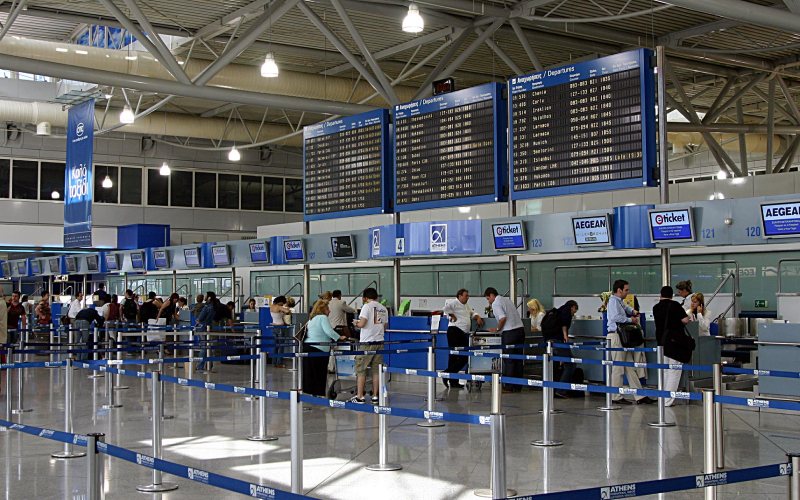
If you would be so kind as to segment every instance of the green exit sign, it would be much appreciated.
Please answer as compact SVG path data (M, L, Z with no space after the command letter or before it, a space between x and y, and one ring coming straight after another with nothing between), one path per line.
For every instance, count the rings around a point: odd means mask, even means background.
M754 307L757 308L767 308L768 306L768 301L763 299L756 299L754 302Z

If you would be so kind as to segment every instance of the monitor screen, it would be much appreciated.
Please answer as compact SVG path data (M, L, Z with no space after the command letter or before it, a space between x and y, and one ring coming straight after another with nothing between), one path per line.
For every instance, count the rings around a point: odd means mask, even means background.
M131 262L131 267L134 269L144 269L145 265L143 252L133 252L130 254Z
M56 258L52 258L48 260L49 266L49 268L50 272L56 274L60 273L60 259Z
M662 242L684 242L695 241L695 234L693 226L692 213L690 208L685 209L665 210L649 210L649 221L651 233L651 241L655 243Z
M231 264L228 246L226 245L216 245L211 247L212 253L212 262L214 266L228 266Z
M269 262L269 243L265 242L257 242L255 243L250 243L249 246L251 262L254 263L265 263Z
M10 277L12 273L11 272L11 267L9 263L8 262L4 262L3 264L2 262L2 267L3 275L6 277Z
M98 272L99 268L98 261L98 256L96 255L89 255L86 257L87 269L90 272Z
M284 240L283 244L284 248L284 252L285 260L289 262L304 261L305 259L303 240Z
M24 261L18 261L17 264L17 273L20 275L26 275L27 273L27 269L26 262Z
M350 259L355 258L354 243L351 235L345 235L341 236L335 236L330 238L331 244L332 255L334 259Z
M610 219L607 213L599 216L581 217L576 217L572 218L572 225L576 246L611 245Z
M198 248L188 248L183 250L184 251L185 263L187 267L196 268L201 267L200 258L200 253Z
M39 260L31 260L31 273L35 275L41 274L42 270L41 269L41 264Z
M800 202L780 202L776 203L761 204L761 217L764 237L769 238L792 237L800 237Z
M106 266L108 271L118 271L119 267L118 256L115 254L106 254L105 256Z
M154 267L159 268L165 268L169 267L166 250L153 250Z
M68 257L65 259L66 265L67 273L76 273L77 271L77 258L75 257Z
M492 232L495 250L501 251L526 250L527 247L523 222L510 222L512 223L492 224Z

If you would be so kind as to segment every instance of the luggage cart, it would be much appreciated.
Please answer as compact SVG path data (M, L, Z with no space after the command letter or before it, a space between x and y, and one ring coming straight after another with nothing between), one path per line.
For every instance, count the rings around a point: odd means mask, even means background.
M467 373L471 375L490 375L494 373L501 373L502 360L497 358L469 356L468 360ZM473 347L497 345L499 349L482 349L481 352L497 354L502 354L502 340L500 334L487 332L480 332L476 331L469 336L469 346ZM480 391L484 382L468 380L466 384L467 391L472 392L473 390Z
M333 356L336 368L333 375L333 379L327 389L326 396L329 399L336 399L338 395L344 392L349 392L351 395L356 393L355 355L340 355ZM345 352L354 350L354 344L348 342L344 342L332 347L332 352ZM351 385L345 386L344 382L352 382Z

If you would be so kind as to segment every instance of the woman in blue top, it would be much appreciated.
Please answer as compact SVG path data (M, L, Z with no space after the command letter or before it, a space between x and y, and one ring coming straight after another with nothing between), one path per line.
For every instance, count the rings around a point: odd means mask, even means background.
M313 306L307 326L307 332L304 342L304 352L316 353L321 352L330 353L330 345L315 345L346 339L335 332L328 319L329 309L327 300L318 300ZM326 393L327 369L330 355L305 357L301 360L303 364L303 392L311 395L324 397Z

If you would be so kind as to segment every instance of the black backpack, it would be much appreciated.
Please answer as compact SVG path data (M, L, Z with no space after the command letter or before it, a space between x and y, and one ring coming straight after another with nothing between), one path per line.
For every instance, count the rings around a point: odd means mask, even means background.
M126 320L131 320L135 321L137 313L137 304L135 300L127 297L123 304L122 309L123 315Z
M560 329L560 324L558 316L558 308L553 308L546 312L541 322L540 329L545 340L555 340L562 339Z

